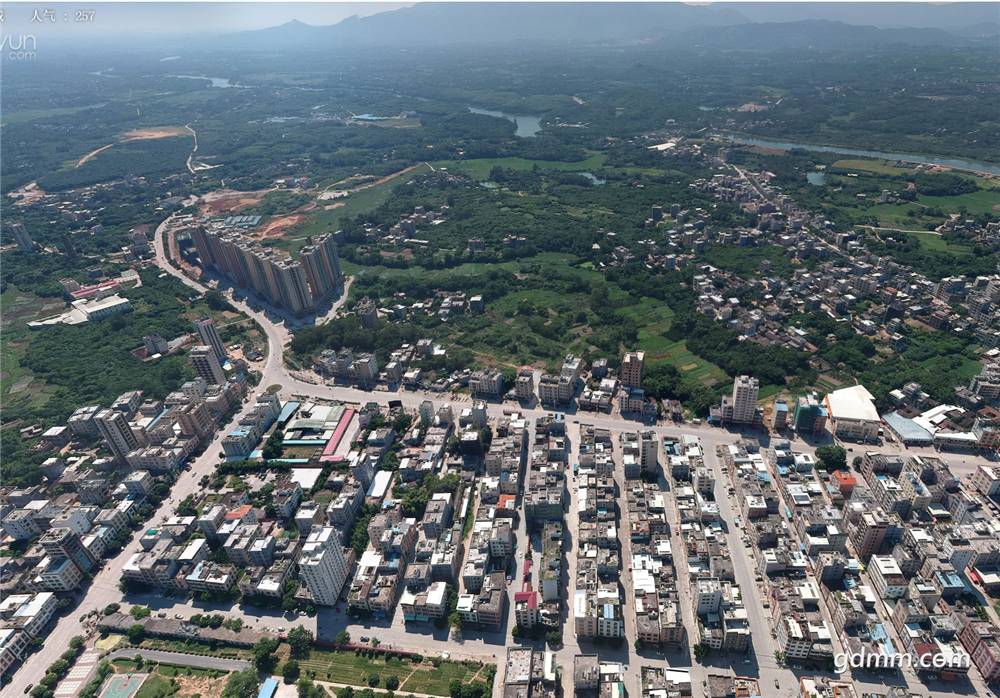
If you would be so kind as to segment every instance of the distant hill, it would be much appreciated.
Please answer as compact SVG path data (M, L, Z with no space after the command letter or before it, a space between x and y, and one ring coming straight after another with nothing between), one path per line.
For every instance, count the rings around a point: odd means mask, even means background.
M868 49L881 46L955 46L967 44L967 40L939 29L923 28L883 28L853 25L825 20L804 20L793 22L774 22L748 23L725 27L697 28L684 33L682 40L684 44L714 48L749 49L842 49L847 50Z
M606 43L622 44L656 42L726 48L867 48L881 45L952 46L994 35L995 22L976 23L976 19L995 16L1000 5L922 5L879 3L845 10L841 4L821 3L812 6L801 3L687 5L680 3L436 3L430 2L364 17L352 17L332 26L313 26L294 21L272 28L223 36L223 45L281 49L329 49L363 47L473 45L531 42L595 44ZM818 17L826 15L864 19L871 5L873 18L880 20L859 24ZM952 33L931 22L947 15ZM920 20L925 26L906 25L908 15ZM782 21L765 19L772 16L787 18Z
M332 26L316 27L294 21L273 28L230 35L234 41L259 43L271 47L318 41L329 42L330 47L366 45L370 46L505 43L521 41L588 42L614 41L623 42L654 39L671 32L698 26L718 26L743 23L748 20L735 10L675 3L435 3L431 2L360 18L352 17Z
M981 25L1000 22L1000 2L959 2L953 3L931 2L772 2L728 3L718 3L718 8L733 8L751 22L794 22L806 20L824 20L883 28L935 28L950 31Z

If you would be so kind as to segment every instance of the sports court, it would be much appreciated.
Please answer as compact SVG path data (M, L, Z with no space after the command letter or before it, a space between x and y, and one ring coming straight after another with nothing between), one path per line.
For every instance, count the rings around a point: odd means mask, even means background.
M99 698L131 698L136 694L148 675L146 674L116 674L111 676L105 684L102 692Z

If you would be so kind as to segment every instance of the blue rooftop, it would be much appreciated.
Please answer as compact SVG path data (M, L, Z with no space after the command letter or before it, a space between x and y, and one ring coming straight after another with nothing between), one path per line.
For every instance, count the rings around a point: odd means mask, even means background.
M933 435L926 429L915 422L911 419L904 417L895 412L891 412L882 417L883 421L906 442L916 442L933 443Z
M296 401L287 401L283 406L276 421L283 424L288 421L294 413L298 410L300 403Z
M270 677L263 682L263 683L258 694L258 698L273 698L278 688L278 682L274 677Z

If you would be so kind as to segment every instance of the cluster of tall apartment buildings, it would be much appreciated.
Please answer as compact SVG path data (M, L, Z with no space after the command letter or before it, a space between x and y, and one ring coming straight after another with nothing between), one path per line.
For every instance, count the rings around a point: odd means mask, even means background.
M224 227L208 229L203 227L194 227L190 234L204 269L213 267L242 287L252 289L272 303L287 309L296 315L308 314L340 288L343 278L339 263L336 243L330 234L309 238L309 243L300 250L299 260L292 259L288 253L267 247L237 231Z

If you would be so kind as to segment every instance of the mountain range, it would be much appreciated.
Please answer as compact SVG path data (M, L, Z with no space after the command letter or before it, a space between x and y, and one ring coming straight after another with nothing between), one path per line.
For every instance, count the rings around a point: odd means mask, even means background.
M428 2L364 17L352 17L330 26L314 26L295 21L267 29L227 35L223 40L230 45L253 44L270 48L312 48L471 45L525 42L617 44L667 42L673 45L747 49L812 47L856 49L881 45L952 46L995 41L1000 33L1000 3L919 4L913 3L722 3L699 5L676 3L442 3Z

